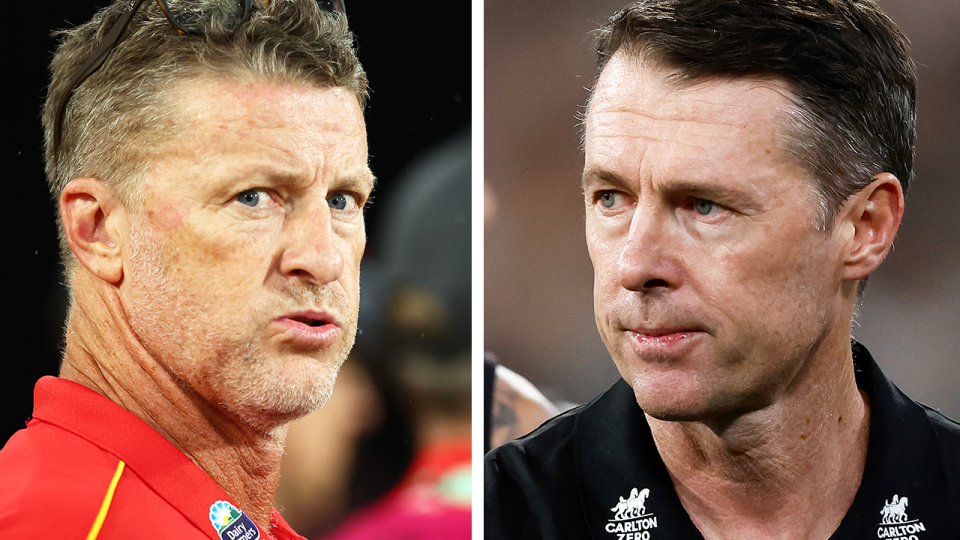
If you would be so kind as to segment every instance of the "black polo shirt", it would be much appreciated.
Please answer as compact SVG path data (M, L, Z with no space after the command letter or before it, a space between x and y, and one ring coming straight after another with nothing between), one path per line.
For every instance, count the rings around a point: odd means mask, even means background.
M622 380L593 401L554 418L529 435L493 450L485 459L485 537L491 539L691 540L703 538L682 506L656 448L650 429L630 387ZM870 439L862 481L852 505L831 539L901 539L908 540L960 539L960 425L927 407L912 401L886 378L865 348L854 342L853 353L858 385L871 399Z

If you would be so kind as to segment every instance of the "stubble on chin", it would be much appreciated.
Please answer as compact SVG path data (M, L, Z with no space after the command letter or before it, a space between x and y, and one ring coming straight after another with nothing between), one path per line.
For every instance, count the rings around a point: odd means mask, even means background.
M320 362L304 358L281 361L268 361L258 346L241 349L228 345L215 361L218 366L202 375L209 381L210 395L204 397L243 422L258 430L266 431L300 418L323 406L331 397L339 370L348 355L349 348L340 351L332 361Z
M286 285L267 306L237 306L243 317L227 322L221 313L205 310L203 298L183 285L164 263L161 242L149 231L134 227L131 231L130 303L127 313L132 330L149 356L174 376L180 387L188 393L259 431L267 431L297 419L323 406L332 395L336 378L354 343L357 325L356 310L350 310L346 300L334 297L329 288L307 283ZM265 339L266 327L277 314L302 305L324 305L335 311L342 326L341 339L330 347L337 350L330 359L331 350L312 355L291 351L267 351Z

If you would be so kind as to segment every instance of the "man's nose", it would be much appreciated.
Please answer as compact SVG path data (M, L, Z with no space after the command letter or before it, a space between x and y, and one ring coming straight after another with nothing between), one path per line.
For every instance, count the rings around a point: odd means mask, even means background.
M629 290L638 291L650 291L676 287L679 282L676 253L678 239L674 233L669 212L659 209L640 205L634 212L628 233L621 247L617 263L618 277L621 286Z
M305 210L304 215L297 216L285 225L286 244L280 263L280 270L284 275L297 276L322 284L334 282L342 275L344 267L344 259L340 249L340 243L334 227L330 208L324 199L321 206Z

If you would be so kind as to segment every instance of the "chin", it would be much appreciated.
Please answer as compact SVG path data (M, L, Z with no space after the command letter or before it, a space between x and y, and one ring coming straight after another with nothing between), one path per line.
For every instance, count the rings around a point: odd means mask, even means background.
M245 374L240 374L222 387L220 403L231 413L245 423L261 431L268 431L296 420L322 407L332 395L337 375L346 355L325 361L306 357L286 359L275 369L251 369Z
M725 390L713 388L699 388L695 386L667 385L651 384L650 380L640 384L634 383L633 388L637 403L648 416L664 422L699 422L722 428L743 415L764 408L769 402L752 393L745 393L734 390Z
M645 414L660 421L675 422L691 422L703 420L709 415L708 409L704 407L702 403L693 403L681 401L676 399L664 400L642 394L635 391L635 395L638 403Z
M633 389L637 403L647 415L661 421L682 422L700 421L723 414L724 404L720 403L712 389L704 387L704 382L695 374L689 374L677 369L649 373L632 373L629 378L624 377Z

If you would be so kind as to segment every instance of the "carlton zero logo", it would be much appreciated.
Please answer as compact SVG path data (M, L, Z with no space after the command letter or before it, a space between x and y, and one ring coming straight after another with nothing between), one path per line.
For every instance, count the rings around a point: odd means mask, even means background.
M646 488L639 490L633 487L628 498L621 497L618 503L611 510L614 514L605 527L606 532L616 535L617 540L651 540L651 530L656 529L658 525L657 517L646 511L645 503L650 494L650 490Z
M249 517L228 501L216 501L210 508L209 517L213 526L222 540L260 540L260 531Z
M880 513L881 519L877 533L878 538L890 540L920 540L921 536L918 534L926 531L924 524L918 519L910 520L907 514L908 498L894 494L892 500L886 500L883 508Z

